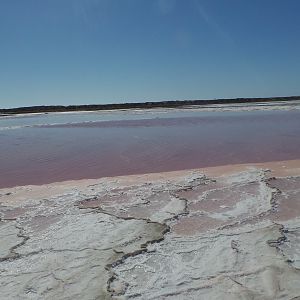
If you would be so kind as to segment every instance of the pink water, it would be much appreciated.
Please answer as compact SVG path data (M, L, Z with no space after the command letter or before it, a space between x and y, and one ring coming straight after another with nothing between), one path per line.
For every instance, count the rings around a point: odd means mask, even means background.
M300 111L293 111L250 112L186 113L166 113L162 115L138 116L122 118L122 111L118 116L102 118L89 115L71 117L67 115L59 115L61 125L47 125L49 116L41 116L31 119L10 119L7 128L0 131L0 188L31 184L41 184L66 180L112 176L177 170L230 164L300 159ZM94 123L86 123L90 118ZM13 129L16 124L19 128Z

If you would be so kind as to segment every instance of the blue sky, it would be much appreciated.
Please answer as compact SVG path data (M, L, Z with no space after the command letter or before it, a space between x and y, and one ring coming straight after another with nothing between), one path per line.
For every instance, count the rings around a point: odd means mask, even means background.
M207 99L233 97L246 97L300 95L300 0L294 0L35 0L0 0L0 107L10 107L36 105L106 103L185 99Z

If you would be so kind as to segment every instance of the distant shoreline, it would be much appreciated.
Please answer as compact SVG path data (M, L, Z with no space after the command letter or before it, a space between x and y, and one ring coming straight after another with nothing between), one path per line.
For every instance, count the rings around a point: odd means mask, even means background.
M128 103L108 104L100 104L78 105L72 105L64 106L60 105L42 106L38 106L22 107L14 108L0 109L0 115L5 115L37 113L60 112L87 111L115 110L120 109L140 109L163 108L178 108L188 106L200 106L220 104L236 104L249 103L272 102L291 101L296 100L300 100L300 96L289 96L287 97L278 97L256 98L231 98L225 99L203 100L173 100L169 101L147 102Z

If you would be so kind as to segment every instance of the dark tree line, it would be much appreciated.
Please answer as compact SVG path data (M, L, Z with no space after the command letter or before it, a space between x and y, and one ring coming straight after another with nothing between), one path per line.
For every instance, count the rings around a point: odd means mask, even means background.
M79 111L91 111L104 110L125 109L138 108L136 109L161 108L173 108L187 106L191 106L200 105L200 106L216 104L233 104L263 102L287 101L296 100L300 100L300 96L292 96L288 97L283 97L261 98L243 98L225 99L203 100L182 100L168 101L150 102L130 103L108 104L75 105L63 106L58 105L52 106L38 106L24 107L5 109L0 109L0 114L9 114L32 113L62 112Z

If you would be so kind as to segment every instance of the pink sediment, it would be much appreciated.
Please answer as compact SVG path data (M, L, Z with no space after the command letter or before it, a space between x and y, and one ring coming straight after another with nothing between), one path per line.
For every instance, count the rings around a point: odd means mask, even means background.
M113 177L60 182L38 186L24 186L13 188L5 188L1 190L0 201L2 205L6 205L15 208L7 209L1 209L4 218L10 219L17 218L34 208L25 206L29 199L45 199L51 197L55 197L73 189L82 190L88 189L92 190L93 185L103 184L108 185L108 192L80 201L77 205L81 208L102 208L111 213L116 213L115 207L129 204L128 210L118 213L123 217L148 218L151 214L170 202L170 194L163 191L143 197L143 203L139 206L134 204L134 197L136 192L143 194L143 189L147 188L147 184L155 184L160 182L167 181L173 184L192 173L200 173L212 179L216 179L190 189L179 189L175 191L176 197L187 200L187 209L194 214L199 214L198 217L193 216L183 217L174 228L179 231L185 231L179 226L190 227L193 231L191 224L196 228L203 230L207 228L217 228L228 223L228 220L224 221L210 217L211 213L225 213L233 208L241 199L241 195L254 195L257 190L257 183L251 182L241 186L233 187L225 184L223 178L239 172L246 172L254 168L266 170L266 178L295 176L300 174L300 159L291 161L273 162L254 164L231 165L198 169L146 174ZM272 219L294 217L299 213L298 194L293 193L286 199L282 196L278 196L278 212L272 215ZM286 185L286 181L270 180L270 186ZM134 190L132 186L143 186L139 191Z

